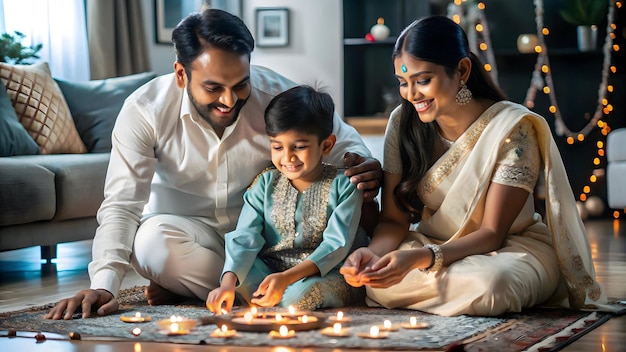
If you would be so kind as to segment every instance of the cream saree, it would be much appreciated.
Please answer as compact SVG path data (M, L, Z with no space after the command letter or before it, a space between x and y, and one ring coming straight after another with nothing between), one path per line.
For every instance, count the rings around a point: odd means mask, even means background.
M495 315L544 303L577 308L602 308L606 298L596 278L586 231L578 213L561 157L544 118L515 103L499 102L488 108L433 166L420 183L418 192L426 207L421 221L412 230L399 249L416 248L428 243L442 244L459 238L479 228L482 219L486 194L498 163L499 153L514 128L524 119L530 120L536 132L546 190L546 220L535 213L532 193L512 227L503 248L494 252L466 257L435 273L429 273L413 270L399 284L383 289L367 288L368 304L421 310L440 315ZM389 157L385 149L385 164Z

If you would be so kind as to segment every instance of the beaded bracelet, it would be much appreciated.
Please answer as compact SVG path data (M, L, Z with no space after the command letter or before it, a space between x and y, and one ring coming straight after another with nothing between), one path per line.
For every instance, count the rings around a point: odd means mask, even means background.
M427 244L423 247L428 249L432 252L433 256L433 260L430 266L426 268L420 270L427 273L440 271L441 267L442 269L444 257L443 259L443 254L439 246L435 244Z

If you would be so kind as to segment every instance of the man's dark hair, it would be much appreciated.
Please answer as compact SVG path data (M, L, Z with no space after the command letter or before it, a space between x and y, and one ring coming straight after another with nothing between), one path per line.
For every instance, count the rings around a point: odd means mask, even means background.
M249 30L240 18L222 10L216 9L205 9L203 12L191 14L182 20L174 29L172 35L172 40L174 44L178 62L182 64L186 71L189 73L191 63L207 48L215 48L226 51L246 55L250 58L251 53L254 48L254 40Z
M305 133L317 135L320 143L327 138L333 131L334 103L331 96L327 93L319 91L307 85L299 85L283 92L272 99L265 111L266 132L268 136L275 136L280 133L290 130L294 130Z

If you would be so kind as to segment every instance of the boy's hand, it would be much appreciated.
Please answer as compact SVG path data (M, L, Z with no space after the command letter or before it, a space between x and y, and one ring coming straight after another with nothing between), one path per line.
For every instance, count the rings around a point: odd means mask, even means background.
M269 275L262 281L257 290L253 293L253 297L251 301L254 304L265 307L271 307L277 305L281 300L286 289L290 283L287 279L283 277L283 273L275 273Z

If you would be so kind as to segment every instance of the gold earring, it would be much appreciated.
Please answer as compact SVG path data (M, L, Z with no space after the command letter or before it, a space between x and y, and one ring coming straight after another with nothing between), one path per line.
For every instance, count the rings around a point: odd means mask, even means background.
M468 104L472 99L472 92L468 89L466 84L464 80L460 80L461 89L457 92L456 97L456 101L458 105L463 106Z

